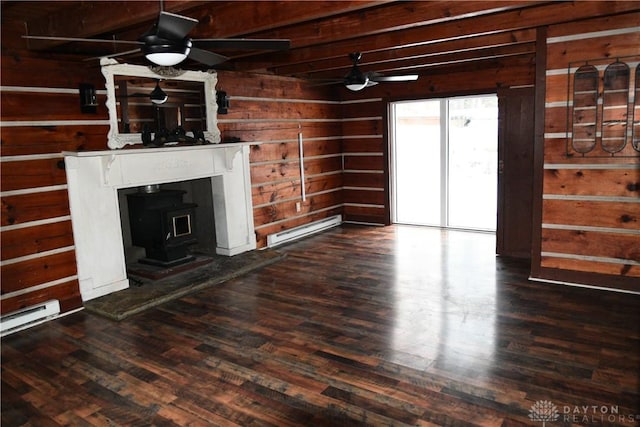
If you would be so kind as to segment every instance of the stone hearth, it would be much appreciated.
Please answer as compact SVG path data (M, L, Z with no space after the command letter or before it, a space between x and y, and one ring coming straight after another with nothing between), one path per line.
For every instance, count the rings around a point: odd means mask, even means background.
M211 262L204 266L177 274L160 280L149 280L134 277L133 282L129 288L89 301L85 305L86 310L113 320L119 321L164 303L224 282L234 278L248 273L284 259L287 255L273 250L261 250L248 252L232 257L216 256Z

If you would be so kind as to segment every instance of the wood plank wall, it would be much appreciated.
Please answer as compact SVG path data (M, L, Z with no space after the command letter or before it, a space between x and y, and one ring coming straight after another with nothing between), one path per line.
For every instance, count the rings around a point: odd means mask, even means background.
M345 220L375 224L387 224L391 223L389 183L389 146L387 126L387 110L389 102L402 100L434 98L484 93L495 93L498 87L509 87L533 85L535 72L532 55L523 55L497 60L485 61L472 68L468 66L462 66L450 73L439 73L436 66L433 71L428 71L415 82L399 83L384 83L354 93L342 88L340 92L343 111L343 146L345 170L344 175L344 204Z
M254 221L258 247L266 246L267 235L334 215L342 213L342 172L343 166L341 132L342 122L340 104L330 88L314 86L298 79L243 73L219 71L217 90L227 92L230 99L228 114L218 116L219 127L223 141L233 138L253 142L250 153L252 191L254 210ZM299 133L302 138L303 148L304 184L301 183ZM303 202L301 185L305 186L305 199Z
M101 104L96 114L82 114L80 110L79 83L93 83L97 89L104 88L104 81L98 69L80 66L76 63L13 55L1 57L1 169L0 198L2 202L0 231L1 241L0 277L1 283L1 312L5 313L51 299L59 299L63 313L82 306L79 290L65 174L61 152L105 149L108 129L108 115L106 109L104 91L98 93L98 100Z
M572 276L580 277L581 283L620 287L640 292L640 218L640 152L633 150L630 140L620 154L605 153L599 146L592 152L582 155L572 150L570 138L571 132L573 85L573 71L587 60L597 66L600 74L598 94L600 115L602 107L603 69L620 57L630 65L633 85L633 75L640 59L640 13L629 13L610 17L548 27L547 35L547 55L542 216L540 278L571 280ZM634 91L630 89L630 103L628 111L633 112ZM568 72L570 62L574 67Z
M61 151L107 150L108 114L105 107L104 81L98 67L87 68L85 64L15 55L2 56L2 146L1 192L2 205L1 244L2 314L51 299L59 299L63 313L81 307L65 175ZM329 88L314 88L296 79L224 72L219 75L219 89L226 90L232 99L229 114L219 116L222 136L256 142L251 151L251 169L255 223L259 247L266 246L266 235L342 212L342 190L341 106ZM98 114L80 114L78 83L92 83L98 89ZM298 144L298 132L303 136L306 201L301 200L300 163Z

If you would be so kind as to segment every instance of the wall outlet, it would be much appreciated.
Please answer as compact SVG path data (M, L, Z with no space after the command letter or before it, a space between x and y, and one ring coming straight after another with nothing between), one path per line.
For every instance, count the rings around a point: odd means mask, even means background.
M296 202L295 208L296 206L296 212L300 212L301 210L301 204L300 202Z

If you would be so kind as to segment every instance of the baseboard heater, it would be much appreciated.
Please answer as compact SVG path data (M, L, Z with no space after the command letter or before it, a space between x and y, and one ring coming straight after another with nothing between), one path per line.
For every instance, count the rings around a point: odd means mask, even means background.
M272 234L267 236L267 246L272 247L298 239L339 225L342 223L342 215L336 215L330 217L300 226L296 227L277 233Z
M17 311L9 313L0 317L0 336L4 336L8 334L34 325L60 313L60 305L58 300L51 300L46 302L21 309Z

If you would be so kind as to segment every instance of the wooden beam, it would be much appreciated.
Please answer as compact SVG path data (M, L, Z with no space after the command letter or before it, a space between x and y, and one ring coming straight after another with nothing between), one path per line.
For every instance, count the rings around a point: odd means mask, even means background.
M287 38L292 40L292 47L297 48L316 45L367 36L420 27L517 9L542 3L531 1L525 2L517 1L464 1L460 2L442 1L414 1L393 3L360 11L311 22L307 20L299 25L278 28L276 31L254 32L250 36L260 38ZM302 14L307 14L302 10L297 11Z
M413 46L402 49L394 49L365 52L360 63L361 67L368 67L399 60L422 57L422 58L435 57L450 54L462 53L485 48L495 48L534 42L535 38L535 30L531 29L494 34L485 35L467 39L451 40L434 44ZM274 67L270 70L280 75L308 76L312 74L334 70L339 70L343 72L351 66L351 60L345 55L344 57L327 59L300 64L286 65L279 67Z
M353 0L349 1L253 1L218 2L212 1L188 11L188 16L198 20L199 24L191 31L190 37L196 39L236 37L255 37L252 33L269 31L285 26L289 26L351 12L354 12L390 3L397 0ZM144 30L140 28L133 28L119 34L121 39L136 39Z
M236 69L249 70L271 69L276 66L307 63L314 61L337 58L343 58L350 52L358 51L363 52L396 49L420 45L424 45L503 32L534 28L539 26L583 19L593 17L603 16L640 10L640 2L609 2L594 1L577 3L569 2L553 3L475 17L475 18L445 22L370 36L362 36L329 44L293 49L285 55L279 55L277 65L273 61L273 56L261 56L259 60L245 63L241 60L235 60Z
M391 61L387 61L372 65L361 67L362 71L375 71L387 75L400 74L419 73L431 68L436 67L449 66L459 64L466 64L477 61L484 61L509 57L514 56L529 55L533 57L535 53L535 42L495 47L490 47L464 51L465 52L447 53L435 55L409 57ZM346 74L347 70L335 70L328 72L310 74L310 78L331 78L340 77Z
M25 25L28 35L39 35L59 37L71 37L84 38L111 32L115 32L120 29L145 23L149 25L156 19L160 11L160 3L156 1L101 1L79 2L70 6L49 14L45 16L25 21ZM172 0L164 3L164 10L177 13L208 3L204 1L181 0ZM53 41L39 44L48 48L66 43Z
M248 31L264 31L305 21L343 13L388 3L390 1L347 1L325 2L316 1L302 2L257 2L253 1L241 2L219 2L183 0L165 1L163 9L170 12L184 14L199 20L199 24L190 35L194 38L207 38L230 37L244 34ZM120 40L134 40L151 25L160 12L160 3L156 1L94 1L79 3L43 17L25 22L29 35L41 35L61 37L76 37L83 38L112 32L118 34ZM49 48L64 42L49 42L38 44Z
M191 16L199 20L199 24L191 34L193 38L208 38L246 36L256 37L258 32L273 31L278 28L296 25L309 25L309 21L319 20L343 14L357 12L371 8L395 2L390 0L352 0L350 1L240 1L208 2L206 6L193 10ZM276 38L272 32L267 38Z

